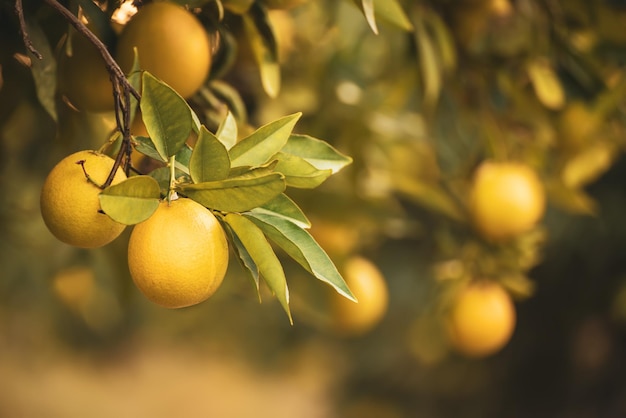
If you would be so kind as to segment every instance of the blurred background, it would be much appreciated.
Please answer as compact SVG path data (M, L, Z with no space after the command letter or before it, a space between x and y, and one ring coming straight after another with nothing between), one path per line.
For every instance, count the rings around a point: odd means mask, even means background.
M622 417L626 416L626 182L626 163L621 156L625 138L626 48L626 3L618 0L435 0L374 1L374 19L366 2L320 0L280 2L223 1L225 20L215 22L216 1L192 1L216 43L214 67L206 87L190 101L209 127L233 108L242 127L254 127L296 111L304 112L295 130L326 140L355 162L315 190L288 192L312 220L312 233L341 269L354 257L371 262L384 278L388 294L382 317L359 332L337 331L326 287L285 258L294 322L292 327L277 301L266 291L261 305L234 257L223 286L208 302L180 310L167 310L150 303L135 289L127 269L126 248L130 228L112 244L97 250L77 249L58 242L46 229L39 212L39 193L46 175L56 162L74 150L101 147L116 124L113 114L78 111L59 99L48 101L56 87L56 60L67 23L41 1L24 2L31 35L47 59L40 62L26 54L10 0L0 7L0 237L0 417L202 417ZM540 226L512 242L499 245L486 244L467 219L466 204L472 174L482 160L514 160L534 168L545 186L549 205ZM444 317L456 285L486 274L513 295L518 317L511 340L499 351L481 359L457 354L446 337ZM260 66L250 56L251 34L241 32L241 14L252 13L273 30L281 72L280 92L273 98L263 89Z

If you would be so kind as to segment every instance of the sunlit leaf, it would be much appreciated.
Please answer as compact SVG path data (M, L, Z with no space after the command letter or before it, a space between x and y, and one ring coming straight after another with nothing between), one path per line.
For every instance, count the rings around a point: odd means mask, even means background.
M249 42L255 59L259 67L262 85L268 96L275 98L279 93L281 81L281 75L279 61L277 44L271 26L268 21L266 11L258 3L254 3L247 13L242 16L246 35Z
M199 136L192 152L189 167L191 177L195 183L222 180L228 177L230 169L230 162L228 152L222 143L210 132L203 126L200 131Z
M227 212L243 212L262 205L274 199L284 191L286 186L284 176L279 173L268 172L264 170L257 175L242 176L218 181L206 182L195 184L184 184L179 186L177 190L207 207L216 210Z
M324 170L331 169L333 174L352 163L352 158L341 153L325 141L306 135L292 134L286 144L281 150L282 152L303 158L305 160L319 170Z
M144 72L142 76L142 99L140 104L143 120L150 137L161 157L165 160L174 155L182 148L192 131L192 118L187 104L183 98L166 84L160 81L148 72Z
M100 193L99 197L102 210L110 217L117 222L127 225L132 225L143 221L149 218L159 205L160 189L158 182L150 176L133 176L117 184L109 186Z
M297 121L301 117L301 113L295 113L264 125L248 136L244 138L233 146L229 152L232 167L243 166L258 166L265 163L285 146Z
M256 212L249 212L244 215L252 220L269 238L279 246L291 257L318 279L330 285L340 294L351 300L357 301L339 272L329 257L308 232L297 225L283 218Z
M270 289L275 295L283 307L288 316L291 323L293 323L289 307L289 293L285 276L282 266L272 247L263 233L254 223L247 218L239 214L234 213L230 213L225 216L225 220L239 239L258 268L259 273Z
M551 109L558 109L564 106L565 100L565 93L557 75L551 66L548 60L544 59L536 59L528 62L526 69L531 82L538 99L545 106Z
M374 34L378 34L379 33L376 20L374 7L374 0L356 0L362 11L363 12L367 22Z
M295 224L301 228L308 228L312 225L309 220L296 203L283 193L265 204L251 210L251 212L270 215L283 218Z
M598 142L586 148L580 152L567 160L562 170L561 175L564 184L569 187L574 188L581 187L595 180L610 168L615 158L618 151L614 145L604 142Z
M277 160L277 164L275 170L285 175L287 186L299 188L315 188L325 181L332 173L331 169L323 170L319 170L315 167L305 160L299 157L279 152L273 158Z
M377 18L381 18L398 27L404 30L409 31L413 30L413 26L398 0L374 0L374 11Z
M228 149L232 148L237 142L238 137L238 133L237 122L233 114L229 110L226 116L218 128L216 135L220 142Z
M422 77L423 95L425 103L427 106L432 108L438 100L442 84L441 75L438 58L434 45L433 40L425 27L423 16L417 15L415 25L415 33L416 43L418 48L419 62Z

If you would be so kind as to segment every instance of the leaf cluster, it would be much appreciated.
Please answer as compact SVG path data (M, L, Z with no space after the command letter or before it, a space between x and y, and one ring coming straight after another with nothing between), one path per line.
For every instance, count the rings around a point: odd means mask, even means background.
M240 139L235 118L230 113L214 134L203 125L184 99L168 86L148 72L143 72L140 77L131 78L141 85L141 100L139 105L148 136L135 138L135 150L166 165L148 173L132 176L123 182L105 188L99 197L103 211L117 222L130 225L144 221L152 215L162 199L171 199L174 194L192 199L214 212L228 232L231 244L258 291L261 277L289 314L289 294L283 268L270 242L276 245L318 279L329 284L341 294L353 300L352 294L331 260L308 232L310 222L295 202L285 194L289 187L305 189L315 188L332 175L351 163L351 159L320 139L292 132L301 115L297 113L272 121Z

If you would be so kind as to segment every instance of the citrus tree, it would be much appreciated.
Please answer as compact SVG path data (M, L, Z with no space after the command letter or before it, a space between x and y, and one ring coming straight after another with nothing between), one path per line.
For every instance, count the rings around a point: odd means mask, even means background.
M619 106L626 86L618 58L609 53L624 44L611 20L621 12L609 5L588 5L581 1L562 2L490 0L453 2L378 0L332 2L249 0L216 0L129 2L79 0L64 2L47 0L39 4L16 2L9 50L22 67L5 66L5 79L30 70L38 102L53 122L62 141L82 150L63 159L50 173L41 193L41 214L50 231L64 243L89 248L104 246L133 225L127 255L131 275L138 288L151 300L168 307L188 306L209 298L223 280L232 251L260 295L264 282L291 318L284 260L289 257L347 301L362 298L362 329L372 330L388 310L389 284L363 255L388 241L428 242L427 275L436 294L426 308L413 312L419 325L428 317L446 331L463 310L463 294L474 288L499 289L505 343L511 336L515 316L508 298L519 301L532 296L535 285L529 273L537 264L550 234L543 221L548 209L589 216L598 210L585 188L610 168L621 152L623 131ZM369 272L353 275L375 277L372 296L357 294L364 285L348 283L356 264ZM329 301L319 306L342 312L334 325L349 323L348 304ZM99 132L86 140L79 118L98 118ZM462 332L442 332L443 344L456 349ZM349 165L350 169L327 184L326 180ZM196 271L189 279L182 271Z

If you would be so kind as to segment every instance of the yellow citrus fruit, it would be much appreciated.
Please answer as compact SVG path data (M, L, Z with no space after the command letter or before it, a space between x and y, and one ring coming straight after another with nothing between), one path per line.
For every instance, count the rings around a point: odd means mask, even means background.
M476 282L463 289L457 296L453 304L448 321L451 343L456 350L465 355L472 357L484 357L495 353L508 343L514 331L516 320L515 307L508 293L497 283L489 282Z
M134 59L134 48L137 47L140 68L146 70L169 85L181 95L186 98L194 94L203 84L209 73L211 62L211 47L209 37L203 26L194 15L181 6L168 2L153 2L142 7L125 26L119 38L116 56L118 62L122 69L127 72L131 70Z
M353 302L335 292L331 294L330 306L334 329L341 334L350 335L358 335L366 333L379 323L386 313L388 304L388 288L384 277L378 268L369 260L360 256L353 256L344 263L342 270L343 276L350 289L357 299L358 303Z
M105 63L96 47L81 34L74 32L71 38L71 55L65 54L65 46L59 61L59 91L64 94L73 106L80 110L95 112L102 112L114 110L113 87Z
M486 238L497 240L509 238L530 230L540 219L544 214L546 202L545 192L541 181L535 172L526 165L515 163L484 162L476 171L469 197L469 209L476 227Z
M134 227L130 237L128 249L128 262L131 275L137 287L152 302L168 308L177 308L189 306L202 302L214 294L222 282L228 266L228 245L224 231L215 216L207 209L198 203L188 198L180 198L169 203L164 201L150 218Z
M101 211L98 194L102 191L96 184L101 185L105 183L114 165L114 160L108 156L94 151L80 151L64 158L52 169L45 181L41 191L40 202L42 217L49 230L61 241L74 246L86 248L96 248L107 244L119 236L126 226L116 222ZM116 184L127 178L121 168L116 171L112 184ZM90 181L86 177L85 172L89 175Z

